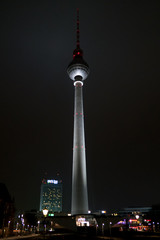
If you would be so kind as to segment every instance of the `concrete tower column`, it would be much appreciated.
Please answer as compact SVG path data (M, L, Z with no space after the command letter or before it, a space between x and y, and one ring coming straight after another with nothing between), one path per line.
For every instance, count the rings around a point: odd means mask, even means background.
M75 88L74 111L74 126L73 147L73 159L72 180L72 198L71 211L72 215L77 214L87 214L88 212L88 201L87 180L86 162L85 143L84 124L83 103L83 83L81 79L81 77L76 77L76 80L81 80L79 81L75 81L74 84Z

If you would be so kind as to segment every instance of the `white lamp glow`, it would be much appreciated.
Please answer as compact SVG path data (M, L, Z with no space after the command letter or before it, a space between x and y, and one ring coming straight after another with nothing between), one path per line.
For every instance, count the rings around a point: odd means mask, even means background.
M43 214L45 218L48 214L48 209L43 209Z

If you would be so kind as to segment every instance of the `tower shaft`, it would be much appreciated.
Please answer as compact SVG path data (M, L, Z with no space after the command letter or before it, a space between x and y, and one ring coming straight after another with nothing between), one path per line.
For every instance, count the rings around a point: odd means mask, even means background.
M75 85L75 89L74 110L74 126L73 147L73 159L72 180L72 200L71 211L72 215L77 214L88 214L88 201L87 180L86 161L85 142L84 125L83 104L83 84L81 81L77 81L73 84Z

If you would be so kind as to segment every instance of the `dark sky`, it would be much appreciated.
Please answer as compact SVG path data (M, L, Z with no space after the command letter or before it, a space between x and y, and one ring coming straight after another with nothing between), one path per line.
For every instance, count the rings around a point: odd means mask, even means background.
M0 46L0 101L1 107L0 130L1 149L0 182L5 183L11 195L15 197L17 209L27 210L39 207L40 186L42 177L46 171L49 177L55 178L57 171L61 174L63 180L64 198L63 202L64 210L70 210L71 188L72 151L74 87L66 72L66 68L72 59L72 53L75 47L76 37L76 8L80 9L80 43L84 53L84 58L90 66L90 74L84 85L84 99L86 143L88 176L89 204L91 210L103 209L107 210L130 206L147 206L160 203L160 85L160 0L135 0L63 1L65 0L25 1L18 0L12 1L0 0L0 27L1 31Z

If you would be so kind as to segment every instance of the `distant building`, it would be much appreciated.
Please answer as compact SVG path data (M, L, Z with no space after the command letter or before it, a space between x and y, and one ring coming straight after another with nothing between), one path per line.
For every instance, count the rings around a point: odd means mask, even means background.
M11 197L9 193L7 188L4 183L0 183L0 236L5 237L6 237L12 234L13 229L14 217L15 210L14 205L14 201Z
M124 230L131 231L135 231L148 232L146 231L160 232L160 205L152 205L154 206L146 207L130 207L124 208L118 212L118 216L122 217L121 218L121 220L114 225L113 228L118 229L118 227L120 231ZM112 214L113 216L115 215L113 214Z
M61 180L49 179L43 179L42 182L41 186L40 201L40 211L41 211L46 208L50 211L48 212L62 212L62 182Z
M152 207L126 207L128 208L123 208L123 209L119 211L119 214L122 216L127 217L139 215L142 216L147 215L150 211L151 213Z

